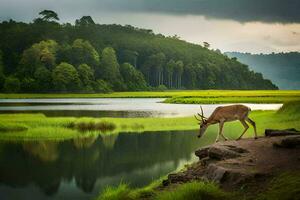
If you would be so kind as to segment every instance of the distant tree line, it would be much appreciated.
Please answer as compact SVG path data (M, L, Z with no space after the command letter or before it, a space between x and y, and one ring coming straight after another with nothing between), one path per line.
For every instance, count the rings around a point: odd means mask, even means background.
M249 65L251 70L262 73L266 78L270 79L281 89L300 89L300 52L277 53L265 54L256 54L233 52L228 52L225 54L231 57L237 57L238 61L243 63Z
M16 22L12 20L0 23L0 92L85 92L89 93L96 92L125 91L177 89L278 89L272 82L263 78L261 74L249 70L248 66L240 63L233 58L231 59L216 50L209 50L209 44L202 46L185 42L177 37L166 37L160 34L155 34L150 30L140 29L130 26L96 24L90 16L85 16L75 21L75 25L58 23L59 17L55 12L48 10L40 12L40 16L31 23Z

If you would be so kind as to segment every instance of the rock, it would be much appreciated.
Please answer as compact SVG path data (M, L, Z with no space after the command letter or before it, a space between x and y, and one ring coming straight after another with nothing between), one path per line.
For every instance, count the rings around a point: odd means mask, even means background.
M241 154L234 151L230 149L226 148L226 146L213 146L209 149L208 153L210 158L219 160L223 160L233 158L240 157L241 155Z
M208 157L208 152L210 148L211 147L205 147L200 149L196 151L195 150L195 154L198 158L199 157L200 160L206 157Z
M300 136L289 136L284 138L281 140L282 141L276 142L272 145L275 147L290 148L293 148L300 147Z
M300 133L300 131L295 130L297 129L292 128L292 129L279 130L271 129L266 129L265 132L265 136L271 137L276 136L280 136L295 135L299 135Z
M247 180L255 178L260 176L264 176L264 174L255 173L250 171L249 172L241 170L234 169L232 168L228 168L214 164L210 164L207 168L204 175L203 174L203 179L208 181L212 181L218 183L224 184L228 183L235 184L241 184L247 182Z
M209 181L217 182L218 183L222 182L223 177L225 176L226 170L225 168L218 166L215 164L210 164L207 168L205 173L203 177L205 179Z

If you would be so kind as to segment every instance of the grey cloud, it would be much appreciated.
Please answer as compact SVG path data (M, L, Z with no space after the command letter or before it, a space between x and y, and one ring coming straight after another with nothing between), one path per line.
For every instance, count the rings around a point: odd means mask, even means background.
M21 0L0 0L0 18L3 19L10 17L21 18L25 19L32 18L36 11L40 9L50 9L62 11L64 15L73 15L76 13L80 13L92 14L96 12L140 12L147 13L151 12L158 13L168 13L178 15L202 15L208 18L225 19L230 19L241 22L258 21L269 22L292 23L296 23L300 22L300 11L299 13L300 4L300 0L85 0Z

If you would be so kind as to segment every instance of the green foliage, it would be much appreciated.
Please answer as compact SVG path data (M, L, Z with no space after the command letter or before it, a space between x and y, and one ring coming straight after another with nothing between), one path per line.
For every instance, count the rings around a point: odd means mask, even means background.
M86 84L86 78L83 82L85 86L70 90L66 88L65 92L91 92L95 91L95 80L101 79L107 82L113 90L141 90L164 85L171 89L179 89L184 88L197 89L278 89L271 81L263 78L261 74L249 70L247 66L240 63L236 59L231 59L217 51L210 50L199 45L189 43L174 37L166 37L160 34L155 35L151 30L140 29L130 26L96 24L90 16L85 16L75 21L75 26L68 23L60 24L53 21L58 20L57 14L52 11L46 10L41 12L42 18L38 18L32 23L21 23L11 20L0 23L0 51L2 51L2 61L3 73L0 73L0 88L1 86L1 77L15 76L21 79L34 80L33 88L23 87L20 92L59 92L63 90L52 89L54 84L45 68L52 74L55 67L62 62L71 64L77 69L82 64L87 64L94 72L95 79L90 84ZM130 63L135 69L130 68L130 73L121 72L120 63ZM47 78L44 84L36 74L40 73ZM143 74L146 84L142 79Z
M34 74L34 77L36 81L37 89L39 91L45 92L53 90L52 89L52 78L51 71L46 68L47 67L42 66L38 68L37 68Z
M107 187L101 195L96 199L99 200L131 200L135 199L132 194L130 189L127 184L121 183L118 187L114 188L115 187Z
M51 10L44 10L40 12L39 15L41 15L43 20L48 21L55 20L59 20L57 13Z
M158 91L166 91L167 89L168 88L164 85L160 85L155 89Z
M17 93L20 89L20 82L18 78L14 77L9 77L5 79L4 86L4 91L8 93Z
M92 92L94 91L93 86L94 80L95 80L94 76L94 72L91 68L91 67L86 64L80 64L78 68L78 73L81 81L83 85L83 91L88 92Z
M90 66L95 66L99 65L99 55L97 51L95 49L90 43L91 42L81 39L76 39L73 43L69 53L67 54L71 57L69 57L69 62L76 66L84 63Z
M100 62L101 68L101 74L99 74L100 77L107 82L112 85L114 90L123 90L124 88L123 78L122 77L120 71L120 67L117 60L116 54L113 48L109 47L107 47L102 51L101 58L101 64Z
M28 129L28 127L20 123L19 124L9 123L10 122L6 123L8 122L4 123L0 122L0 132L4 132L19 131L24 131Z
M85 16L81 17L82 18L76 20L75 22L75 26L90 26L95 24L95 23L91 17L89 16Z
M81 86L81 82L77 71L72 65L63 62L54 69L52 73L52 77L54 86L57 91L65 92L68 91L77 91Z
M271 182L269 186L266 191L261 194L259 194L257 200L295 200L299 199L300 191L300 173L298 172L289 172L280 175L274 178Z
M146 90L147 88L147 84L142 73L134 68L131 64L127 63L125 63L121 65L120 69L122 77L124 77L124 82L126 83L127 89L131 91L138 90Z
M159 200L187 200L191 199L196 200L204 200L208 199L213 200L222 200L231 199L229 194L228 194L224 192L215 185L211 183L197 182L190 182L192 183L188 183L180 185L170 191L164 191L158 194L158 196L154 199Z
M105 81L101 79L98 79L94 84L94 90L97 92L103 93L107 93L112 92L112 89L110 85Z

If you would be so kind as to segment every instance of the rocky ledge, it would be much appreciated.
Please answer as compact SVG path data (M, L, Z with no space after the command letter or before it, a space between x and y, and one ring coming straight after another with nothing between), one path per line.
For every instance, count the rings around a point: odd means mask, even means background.
M295 130L288 129L290 130L283 130L281 135L279 130L274 130L272 135L272 130L266 130L269 136L256 139L245 139L237 141L229 141L217 143L200 149L195 152L195 154L199 159L199 161L189 166L184 170L177 173L169 174L167 179L163 181L163 185L167 186L171 184L175 184L188 182L194 180L211 181L219 183L224 188L232 188L237 186L264 180L274 174L292 170L300 170L300 134L295 134ZM286 133L288 132L292 132L291 136Z

